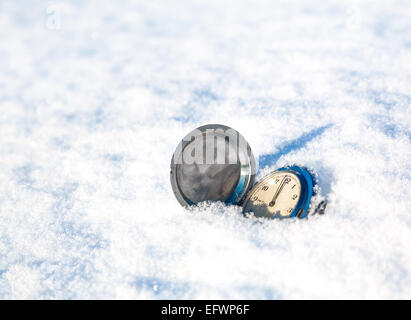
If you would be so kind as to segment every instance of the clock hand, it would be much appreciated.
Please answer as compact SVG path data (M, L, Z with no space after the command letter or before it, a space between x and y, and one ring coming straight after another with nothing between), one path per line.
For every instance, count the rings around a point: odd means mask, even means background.
M271 201L269 204L270 207L271 205L271 207L275 205L275 202L283 188L285 184L285 179L286 181L287 176L284 176L284 177L281 182L279 187L278 188Z

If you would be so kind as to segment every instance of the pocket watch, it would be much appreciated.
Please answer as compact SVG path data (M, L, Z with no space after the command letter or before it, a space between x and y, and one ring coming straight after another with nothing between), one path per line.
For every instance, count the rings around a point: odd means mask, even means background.
M318 200L312 201L319 188L314 174L305 167L295 165L281 168L269 174L254 185L256 170L255 160L249 144L239 132L227 126L216 124L210 124L198 128L190 132L179 144L171 159L170 174L171 186L177 199L182 206L188 207L204 201L221 201L227 204L242 205L244 214L252 214L257 217L272 218L303 218L307 217L313 205L317 205L313 213L324 213L327 204L325 200L317 204Z
M316 181L311 173L305 167L295 166L283 167L269 174L256 184L249 192L243 204L243 213L252 212L256 217L277 218L295 217L302 218L307 217L312 197L316 195Z

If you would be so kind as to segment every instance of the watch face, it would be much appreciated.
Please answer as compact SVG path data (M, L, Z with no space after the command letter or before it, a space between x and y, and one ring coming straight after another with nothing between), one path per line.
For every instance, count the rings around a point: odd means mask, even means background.
M252 212L257 217L289 217L295 210L300 200L302 187L299 177L294 173L287 171L279 171L271 174L266 177L253 188L247 197L244 203L244 212Z
M189 133L181 142L174 153L171 164L171 183L175 196L183 206L193 205L203 201L222 201L228 203L238 203L252 186L254 182L255 172L255 161L250 147L243 137L234 129L221 125L207 125L198 128Z

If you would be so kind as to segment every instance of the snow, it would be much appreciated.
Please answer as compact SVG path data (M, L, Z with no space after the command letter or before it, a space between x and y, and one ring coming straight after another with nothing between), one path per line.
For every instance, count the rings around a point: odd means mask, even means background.
M411 3L406 0L384 1L120 1L65 1L55 2L2 0L0 8L0 299L120 299L209 298L224 299L411 298L411 111ZM260 176L289 163L299 163L317 170L323 194L330 201L325 215L303 220L264 221L240 216L241 208L214 203L187 210L180 207L171 190L168 173L171 157L180 140L192 129L208 123L221 123L235 128L248 140L260 165Z

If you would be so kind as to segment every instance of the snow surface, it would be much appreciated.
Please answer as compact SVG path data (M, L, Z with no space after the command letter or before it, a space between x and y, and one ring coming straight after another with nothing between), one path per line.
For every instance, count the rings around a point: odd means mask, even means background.
M411 4L410 0L383 1L123 1L1 1L0 13L0 298L71 299L96 298L247 298L264 299L325 298L411 298L411 109ZM193 129L206 123L221 123L239 130L250 143L264 173L295 161L318 170L323 193L330 200L326 215L304 220L263 221L242 218L239 206L203 205L190 211L181 208L170 189L169 174L170 159L180 140Z

